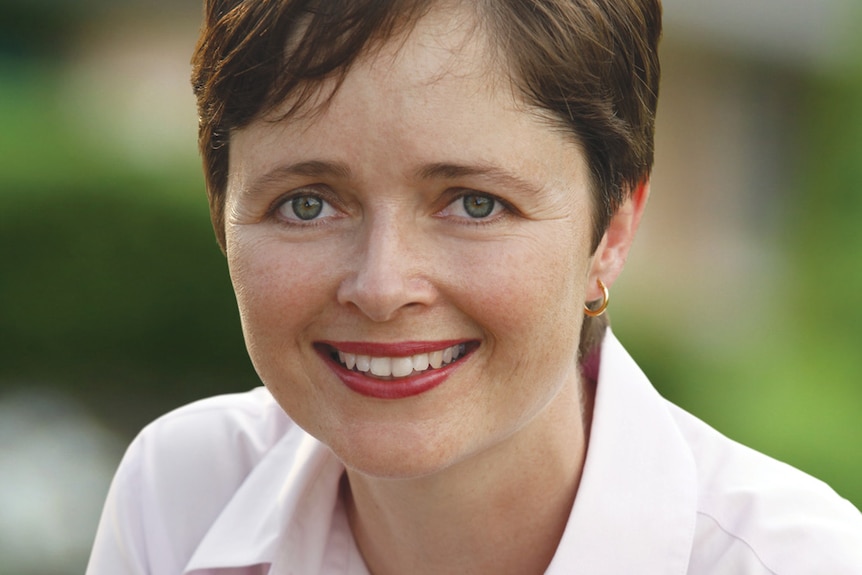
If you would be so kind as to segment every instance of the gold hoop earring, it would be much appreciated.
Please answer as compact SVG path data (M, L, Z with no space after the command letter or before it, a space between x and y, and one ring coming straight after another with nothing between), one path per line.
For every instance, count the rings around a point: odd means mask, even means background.
M601 304L598 308L592 309L586 305L584 307L584 313L590 317L597 317L602 315L607 309L609 302L609 293L608 289L602 281L601 279L597 279L598 287L603 291L603 298Z

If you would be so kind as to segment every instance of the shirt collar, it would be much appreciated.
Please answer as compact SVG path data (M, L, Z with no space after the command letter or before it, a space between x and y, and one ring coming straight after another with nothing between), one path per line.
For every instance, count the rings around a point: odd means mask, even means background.
M345 469L329 449L297 427L293 427L251 472L213 524L195 551L184 572L190 575L199 571L275 563L284 546L290 549L292 573L313 573L318 571L330 532L333 513L338 497L338 484Z
M686 573L695 528L697 491L696 471L693 456L667 408L667 402L661 397L609 329L603 343L591 432L583 474L570 518L556 554L547 572L551 575L575 572L597 574L640 573Z

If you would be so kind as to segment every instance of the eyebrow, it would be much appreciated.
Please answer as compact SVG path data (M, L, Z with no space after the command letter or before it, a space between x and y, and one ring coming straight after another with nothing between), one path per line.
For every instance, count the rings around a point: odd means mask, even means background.
M414 177L419 180L450 180L468 177L478 177L485 178L497 184L531 194L537 194L542 188L504 169L492 165L480 164L462 164L446 162L424 164L414 172ZM278 166L256 179L247 189L253 192L282 182L292 177L349 179L353 178L353 172L346 163L334 161L309 160Z
M281 182L292 177L320 178L325 177L343 179L350 179L352 175L350 168L345 163L316 160L311 160L278 166L255 179L248 188L252 192Z
M475 165L467 165L451 163L432 163L421 167L415 174L420 179L455 179L467 177L481 177L508 188L512 188L528 194L538 194L542 188L506 170L492 165L479 164Z

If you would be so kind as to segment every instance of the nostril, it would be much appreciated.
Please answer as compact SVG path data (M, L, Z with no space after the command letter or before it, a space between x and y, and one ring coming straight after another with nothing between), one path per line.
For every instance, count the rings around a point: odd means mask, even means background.
M384 278L380 277L371 279L365 278L350 278L341 285L336 298L340 304L354 308L373 321L378 322L389 321L401 311L408 309L415 310L431 304L434 299L434 288L427 281L418 281L414 278L392 277Z

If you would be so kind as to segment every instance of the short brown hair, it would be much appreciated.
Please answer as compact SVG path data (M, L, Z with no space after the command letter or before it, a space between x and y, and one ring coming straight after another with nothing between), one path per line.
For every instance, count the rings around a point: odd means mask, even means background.
M660 70L657 49L661 28L661 0L473 0L477 18L525 102L547 112L557 129L562 129L582 145L591 171L595 202L593 247L597 246L614 212L632 189L648 178L653 162L653 136ZM219 244L225 249L224 203L227 183L230 134L290 98L293 105L288 115L302 108L326 79L342 79L354 61L370 48L408 29L435 4L433 0L205 0L205 19L193 59L192 81L199 111L199 139L213 224ZM587 320L583 334L603 332L604 321Z

